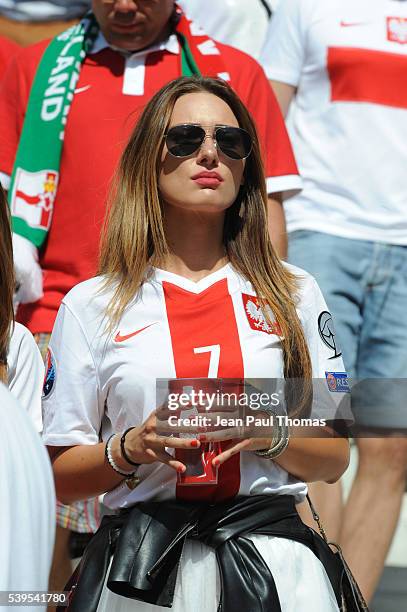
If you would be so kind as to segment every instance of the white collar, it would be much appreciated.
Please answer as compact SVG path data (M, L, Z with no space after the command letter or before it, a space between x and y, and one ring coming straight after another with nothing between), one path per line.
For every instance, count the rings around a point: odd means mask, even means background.
M99 33L89 54L94 54L104 49L109 47L125 56L129 56L136 57L149 54L156 51L161 51L165 50L171 53L178 55L180 51L177 37L175 34L171 34L166 40L139 51L133 53L110 45L100 30Z

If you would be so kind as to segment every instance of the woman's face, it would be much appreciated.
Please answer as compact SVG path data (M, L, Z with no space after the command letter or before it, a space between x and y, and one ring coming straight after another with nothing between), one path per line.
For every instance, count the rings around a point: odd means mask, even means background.
M237 120L229 106L221 98L209 93L201 92L182 95L175 104L168 128L182 124L198 124L204 128L206 136L201 146L189 156L180 158L170 154L165 143L162 152L159 185L160 194L166 205L194 212L211 213L221 213L234 203L243 180L245 160L235 160L228 157L217 147L213 137L215 126L226 126L239 127Z

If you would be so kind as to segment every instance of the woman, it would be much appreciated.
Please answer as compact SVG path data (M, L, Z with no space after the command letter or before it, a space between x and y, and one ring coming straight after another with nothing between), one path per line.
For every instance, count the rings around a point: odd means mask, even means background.
M306 495L305 481L320 479L332 482L341 476L348 463L348 441L342 438L273 440L232 434L226 428L220 452L211 465L218 470L217 485L185 486L176 479L187 471L182 455L219 436L219 432L203 432L201 439L157 434L156 379L207 378L325 378L325 369L344 371L341 359L328 361L331 355L318 334L318 315L327 308L313 279L279 262L266 232L266 190L255 126L239 99L224 81L198 77L177 79L160 90L148 104L122 156L101 250L100 276L77 286L64 299L53 331L48 362L54 375L44 394L44 438L52 457L58 497L65 503L107 492L104 503L113 510L126 509L105 521L85 553L70 609L156 612L172 605L176 612L191 610L214 612L221 601L222 609L279 610L338 610L336 599L322 566L314 554L317 537L300 523L293 503ZM223 520L234 533L228 537L217 528ZM112 549L116 548L110 571L106 571Z
M40 353L31 334L24 326L14 322L13 297L15 286L14 276L12 243L9 216L9 210L4 192L0 185L0 381L6 384L22 406L30 415L37 430L41 431L42 426L41 409L41 391L44 374L44 368Z

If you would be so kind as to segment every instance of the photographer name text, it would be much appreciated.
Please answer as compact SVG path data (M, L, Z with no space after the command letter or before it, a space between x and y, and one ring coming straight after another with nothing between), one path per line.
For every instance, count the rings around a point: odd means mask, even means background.
M237 417L222 417L217 414L215 418L205 415L200 414L189 417L179 417L175 415L171 415L168 419L168 425L172 427L273 427L276 422L279 426L296 427L326 427L326 419L308 418L294 418L284 415L256 416L248 415L243 418Z

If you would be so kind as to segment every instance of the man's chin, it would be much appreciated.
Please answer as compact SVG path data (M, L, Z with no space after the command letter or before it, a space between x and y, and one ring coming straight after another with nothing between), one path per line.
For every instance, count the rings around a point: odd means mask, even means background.
M121 31L116 31L110 30L108 35L105 36L108 43L112 46L125 51L132 51L136 52L150 46L151 42L147 39L136 34L129 29L129 32Z

